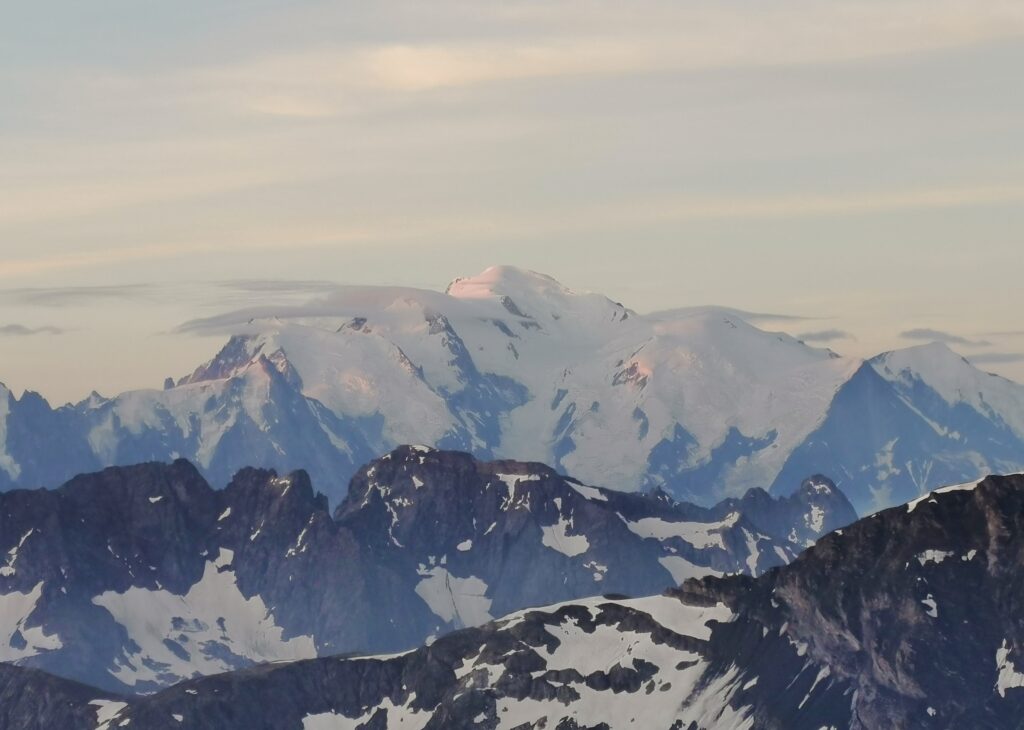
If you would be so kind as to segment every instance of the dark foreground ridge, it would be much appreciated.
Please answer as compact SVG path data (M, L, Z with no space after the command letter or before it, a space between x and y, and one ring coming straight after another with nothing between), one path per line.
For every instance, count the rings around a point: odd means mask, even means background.
M59 728L73 730L79 728L91 730L97 726L98 713L102 707L119 699L91 687L53 676L39 670L0 663L0 727L4 730L29 730L47 728ZM124 703L118 703L113 709L122 707Z
M214 674L268 661L286 661L347 652L405 651L452 629L478 625L517 609L605 593L651 595L694 575L765 571L789 560L822 533L855 518L844 496L822 479L810 480L796 496L777 502L759 490L711 509L676 503L663 494L637 495L587 487L538 463L477 461L467 454L404 446L360 469L333 517L303 471L281 476L266 470L242 469L224 490L214 490L188 461L145 464L78 476L60 489L0 493L0 658L121 693L151 692L199 674Z
M934 493L914 504L886 510L824 537L791 564L755 578L740 576L694 580L661 596L642 599L597 598L515 614L503 620L453 633L415 651L391 657L329 658L265 666L189 681L148 697L132 700L113 719L109 727L214 729L439 728L670 728L674 730L946 728L1018 728L1024 708L1024 633L1020 619L1024 605L1024 476L989 477L978 484Z

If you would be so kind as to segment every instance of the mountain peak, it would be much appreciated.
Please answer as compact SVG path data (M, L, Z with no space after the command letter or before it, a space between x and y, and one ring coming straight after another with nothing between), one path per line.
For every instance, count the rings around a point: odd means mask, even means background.
M945 342L937 341L932 341L884 352L871 359L875 361L897 359L910 361L921 359L941 359L963 361L963 357L948 346Z
M489 298L527 293L546 295L555 294L561 296L570 295L574 293L550 276L530 270L508 265L498 265L489 267L475 276L455 278L446 289L448 295L462 299Z
M966 402L982 412L994 411L1019 434L1024 434L1024 420L1021 416L1021 409L1024 404L1024 389L1021 385L978 369L967 359L940 341L885 352L868 361L884 378L908 386L918 382L926 383L948 403Z
M897 350L870 361L842 357L752 324L783 316L708 306L641 315L598 293L575 291L544 274L510 266L495 266L451 284L447 293L404 287L340 287L302 305L267 304L192 323L179 331L232 333L217 355L168 389L149 388L54 409L36 396L0 397L4 467L0 472L0 488L58 484L73 475L113 464L185 455L199 465L207 479L223 484L244 464L290 469L305 467L337 506L358 466L403 442L466 450L480 457L541 461L584 480L628 491L660 485L677 497L708 505L754 486L774 485L789 494L808 473L830 473L859 509L873 509L940 483L975 478L983 471L1024 468L1024 387L977 370L941 344ZM45 444L62 443L59 457Z
M620 322L629 318L632 313L622 305L600 294L574 291L546 274L511 266L492 266L475 276L455 279L446 290L447 295L460 300L497 300L511 315L525 319L553 322L568 316L568 320L579 322Z
M800 491L809 495L820 494L832 495L838 491L833 481L824 475L818 474L814 474L803 481L800 487Z

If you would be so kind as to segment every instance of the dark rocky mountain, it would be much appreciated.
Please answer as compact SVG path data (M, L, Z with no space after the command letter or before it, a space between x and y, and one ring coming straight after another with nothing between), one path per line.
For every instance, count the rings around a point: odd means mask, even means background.
M380 287L345 288L307 306L237 312L190 324L186 330L224 335L226 343L214 358L166 387L100 396L54 408L36 393L16 397L0 384L0 488L57 486L75 475L113 465L188 458L212 484L223 485L243 466L307 471L334 508L360 465L402 443L418 443L469 452L481 459L522 458L543 462L588 482L627 491L663 489L678 499L709 506L758 486L787 495L810 473L828 474L862 514L913 498L937 485L1024 469L1024 386L980 371L941 344L907 348L864 361L807 345L787 335L759 330L730 309L701 308L642 315L599 295L573 292L543 274L496 266L475 277L455 281L446 292Z
M755 488L750 490L740 499L731 498L722 501L711 510L713 514L722 515L736 510L748 517L760 531L785 540L791 544L803 547L811 546L821 536L856 521L856 516L844 494L825 476L818 474L799 482L799 488L788 496L774 496L762 489Z
M189 681L129 703L111 722L111 727L309 730L506 728L727 730L914 729L1008 729L1021 727L1024 710L1024 476L992 477L981 482L943 489L916 502L876 514L826 536L790 564L756 578L739 576L697 578L658 597L635 599L600 597L517 613L483 626L457 631L415 651L393 656L337 657L269 665Z
M95 730L99 721L124 708L125 704L105 693L88 686L56 677L38 670L0 663L0 727L4 730L31 730L47 728L59 728L63 730Z
M605 593L652 594L694 576L743 572L757 574L788 561L828 527L856 519L840 492L819 479L778 505L762 491L711 509L675 502L665 494L630 494L586 486L541 464L506 461L481 462L464 453L403 446L360 469L334 515L303 471L281 477L271 471L244 468L223 490L214 490L189 462L151 463L81 475L57 490L15 490L0 495L0 658L119 692L149 692L190 677L242 668L255 662L291 660L350 651L379 652L405 650L452 629L481 624L517 609Z

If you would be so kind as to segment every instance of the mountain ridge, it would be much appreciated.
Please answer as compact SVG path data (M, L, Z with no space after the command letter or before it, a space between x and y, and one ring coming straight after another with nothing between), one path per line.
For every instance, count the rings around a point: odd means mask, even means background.
M113 468L78 476L57 490L16 490L0 494L0 660L32 666L121 693L153 691L190 676L241 668L254 662L285 660L350 651L401 651L454 628L479 624L519 608L603 593L651 594L697 574L764 571L789 560L826 530L857 518L841 492L827 485L796 500L778 500L775 514L758 515L764 498L709 508L677 503L664 494L642 495L590 487L540 464L509 461L480 462L468 454L405 445L359 469L347 498L333 510L304 471L282 476L268 469L242 468L224 489L213 489L194 466L185 460Z
M332 730L396 727L423 729L596 728L618 730L643 724L677 730L797 730L848 727L852 730L1016 727L1024 707L1024 640L1019 621L1024 589L1018 569L1024 553L1024 474L947 487L829 533L791 563L758 576L697 577L658 596L637 599L598 597L519 611L482 626L456 631L415 650L388 656L333 657L267 665L191 680L146 697L128 699L111 720L150 730L179 727Z
M480 459L510 458L547 463L584 480L629 491L662 488L683 500L709 505L759 486L784 495L811 473L825 473L843 489L861 514L912 498L936 485L1024 467L1024 386L986 375L943 346L913 347L861 361L809 346L788 335L761 330L728 309L699 308L642 315L600 294L579 294L542 275L502 266L453 282L447 293L398 287L345 287L304 305L248 309L189 324L183 332L228 334L220 353L167 388L129 392L52 409L40 396L26 394L19 400L0 387L0 488L61 484L73 475L110 465L188 457L212 483L226 483L240 467L253 464L286 472L303 467L336 505L360 465L404 442L471 452ZM59 459L41 446L52 433L65 446Z

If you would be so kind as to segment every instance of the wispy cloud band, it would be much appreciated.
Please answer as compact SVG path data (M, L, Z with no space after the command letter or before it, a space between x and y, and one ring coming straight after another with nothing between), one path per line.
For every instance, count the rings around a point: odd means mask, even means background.
M817 195L737 196L718 197L679 195L662 195L618 203L604 202L561 206L554 210L536 210L526 219L517 211L496 210L479 214L425 216L414 220L371 220L353 223L347 228L330 227L307 230L297 227L279 231L258 230L234 240L182 241L136 245L16 258L0 259L0 278L10 278L67 269L87 268L141 261L151 261L230 251L275 251L414 241L470 239L499 229L506 237L587 232L618 226L624 229L657 221L664 223L728 219L770 220L862 215L883 212L1019 203L1024 203L1024 186L873 191Z
M797 339L807 342L829 342L846 339L855 339L853 335L845 330L837 329L828 329L824 330L812 331L801 333L796 335Z
M0 325L0 336L30 336L42 334L50 334L54 335L61 334L66 330L55 326L49 326L31 327L20 324L8 324L6 325Z
M940 342L948 344L983 347L993 344L986 340L974 340L951 333L940 330L928 328L916 328L900 332L899 337L906 340L932 342Z
M969 357L970 361L976 364L999 364L1024 362L1024 354L1020 353L997 352L987 353L974 354Z

